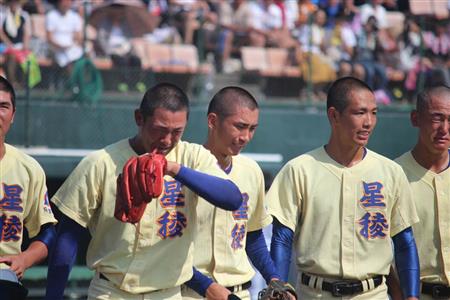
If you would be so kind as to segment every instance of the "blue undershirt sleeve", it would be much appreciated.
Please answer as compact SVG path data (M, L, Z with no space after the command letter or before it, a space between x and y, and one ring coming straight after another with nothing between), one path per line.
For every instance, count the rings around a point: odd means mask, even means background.
M420 293L420 268L418 255L412 229L409 227L404 230L393 237L395 259L397 271L399 278L401 287L404 297L419 297Z
M76 259L79 244L81 240L86 234L86 229L65 215L62 215L59 221L58 229L54 247L51 249L49 257L46 294L45 300L56 300L63 299L64 295L64 290L68 280L71 269Z
M288 282L290 262L291 260L292 245L294 233L291 229L287 227L282 224L274 217L273 226L273 231L271 243L271 256L274 263L283 281Z
M31 240L34 241L40 241L45 244L48 250L52 249L56 238L56 232L55 227L52 223L49 223L42 225L40 231L38 235Z
M242 205L242 196L240 191L236 185L230 180L224 179L214 176L205 174L183 166L182 165L179 172L175 177L176 180L183 184L213 205L226 210L236 210Z
M191 279L185 283L187 286L195 291L203 297L206 297L206 292L209 286L214 282L212 279L198 271L194 266L193 268L193 275Z
M262 229L250 232L247 233L246 252L252 263L255 267L261 274L266 281L266 283L273 279L281 279L280 275L279 275L271 258L266 244L264 235Z

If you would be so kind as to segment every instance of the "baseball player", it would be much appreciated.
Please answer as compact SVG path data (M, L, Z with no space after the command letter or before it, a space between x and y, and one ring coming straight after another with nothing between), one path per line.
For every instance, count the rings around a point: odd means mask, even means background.
M5 138L13 121L16 109L15 93L13 87L5 78L0 76L0 180L1 184L0 219L0 299L25 299L27 291L22 286L19 281L23 276L26 269L45 259L55 238L55 232L54 225L56 221L51 210L47 193L46 180L44 172L40 165L32 158L11 145L5 143ZM31 239L31 243L25 251L21 251L24 230L26 228Z
M413 226L420 261L421 299L450 299L450 191L449 187L450 179L449 159L450 135L450 88L442 86L426 89L418 95L416 108L411 114L411 122L413 126L418 128L418 141L412 150L395 159L403 167L413 192L413 198L421 221Z
M194 277L182 290L183 299L226 299L229 294L233 293L242 299L250 299L249 288L251 284L251 280L255 273L250 263L249 258L257 269L262 273L266 281L279 278L266 245L262 229L272 222L272 218L266 213L264 205L264 180L262 172L257 163L251 159L239 154L252 138L258 125L259 109L255 98L247 91L239 87L230 86L222 89L212 98L208 108L208 136L204 146L214 154L220 166L238 186L243 196L243 204L237 211L229 212L215 207L205 201L200 201L197 206L198 226L194 242L195 247L194 264L196 269Z
M57 239L54 251L50 257L46 298L50 300L61 299L68 276L76 254L77 240L81 232L87 228L92 237L87 250L87 265L96 271L88 291L88 299L181 299L180 285L191 278L193 273L192 236L195 229L197 194L223 209L235 210L243 203L240 191L217 165L217 161L211 153L200 145L180 141L188 119L189 107L188 99L184 92L172 84L163 83L155 86L146 92L139 108L135 112L135 118L138 129L137 135L129 139L125 139L93 153L82 160L51 200L64 215L57 233ZM130 157L153 151L166 156L167 166L164 178L164 191L158 199L154 199L147 206L143 216L138 224L124 223L114 218L114 211L116 195L116 181L125 163Z
M400 166L386 158L365 148L377 121L377 108L373 92L365 83L351 77L344 77L334 82L330 88L327 100L327 114L331 127L331 135L326 145L293 159L286 164L275 178L266 198L269 213L274 217L271 253L282 279L287 280L292 242L296 250L296 264L298 269L297 290L300 299L388 299L385 277L388 273L392 259L391 238L395 245L395 257L401 277L401 283L409 300L418 298L418 269L417 252L410 226L418 221L407 180Z

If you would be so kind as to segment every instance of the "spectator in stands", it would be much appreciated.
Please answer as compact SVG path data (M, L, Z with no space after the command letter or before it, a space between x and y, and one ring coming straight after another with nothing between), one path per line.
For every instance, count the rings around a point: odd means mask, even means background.
M141 69L141 63L140 59L133 51L131 41L132 35L128 26L127 23L122 21L120 14L121 6L113 7L119 13L111 13L109 18L105 18L98 27L97 36L98 36L97 40L99 43L102 53L110 57L116 70L118 70L117 75L119 82L117 88L119 91L126 92L129 90L129 86L137 80L133 78L131 69Z
M354 1L355 0L343 0L343 4L339 13L339 15L344 15L346 18L347 22L349 22L353 31L355 33L360 31L362 27L361 25L359 9L355 6Z
M312 22L312 19L310 19L315 11L319 8L310 0L299 0L298 3L298 18L296 23L297 27L308 23L308 21Z
M355 77L364 79L365 82L374 90L377 101L387 104L390 102L390 97L387 88L388 79L387 79L385 67L377 61L381 47L378 37L378 31L379 29L377 20L374 16L370 16L365 24L364 23L363 29L357 37L357 44L355 62L358 66L354 67L354 73Z
M304 79L312 82L315 86L315 95L318 100L326 100L326 93L324 91L328 84L336 79L336 72L332 61L325 53L326 49L325 30L324 26L326 22L326 15L324 11L319 9L313 13L313 22L311 25L307 24L301 25L299 33L299 39L301 46L303 55L299 56L298 58Z
M449 75L450 59L449 55L450 49L450 38L446 30L445 24L446 20L433 20L434 27L429 31L423 33L418 25L414 20L409 18L406 22L404 33L402 34L401 53L401 59L403 67L407 73L405 83L405 88L409 100L413 101L417 88L429 87L436 85L450 85ZM424 51L421 56L420 48L422 39L424 43Z
M328 0L324 2L323 3L320 8L324 10L326 12L327 18L326 29L331 30L335 27L336 19L342 9L343 5L342 0Z
M332 31L329 32L325 39L327 43L326 50L327 56L333 60L338 77L352 76L352 61L357 43L356 36L353 31L350 24L351 18L343 14L339 14L335 20L335 26Z
M435 30L427 31L424 35L424 42L426 49L426 56L431 58L433 66L433 71L428 78L429 83L428 86L435 85L450 85L450 77L449 73L450 63L450 37L447 26L449 20L443 19L445 20L435 20L433 28Z
M4 12L0 14L0 22L1 26L0 31L0 39L6 48L4 53L6 58L5 63L6 75L8 79L14 86L18 85L16 73L18 67L18 63L23 62L27 54L29 48L31 29L30 19L28 13L22 10L21 1L19 0L6 0L5 3L6 4Z
M23 3L23 10L27 11L30 15L35 14L45 14L46 10L46 3L43 2L45 1L39 0L25 0L27 1L22 1Z
M285 15L279 5L275 4L274 0L259 0L254 3L252 31L259 36L257 44L253 44L254 46L269 47L294 48L296 45L295 41L290 35L290 33L287 29L285 22Z
M82 45L82 20L78 13L71 10L72 0L57 0L57 5L56 9L49 11L46 17L46 23L47 39L50 45L55 60L59 67L63 68L70 73L72 63L80 58L83 54Z
M369 17L374 16L376 20L378 25L377 25L380 30L382 30L386 29L387 25L386 10L382 5L384 0L368 0L369 3L363 4L360 8L361 23L363 26L368 23Z
M410 17L405 19L405 24L403 33L401 34L399 43L400 47L400 66L406 74L405 86L406 96L409 102L413 102L417 88L418 77L421 72L427 72L432 69L432 63L430 59L426 57L420 57L421 41L423 37L422 31L417 23L413 18Z
M238 47L249 44L249 40L252 39L250 31L248 30L252 14L251 9L251 5L247 2L243 0L233 0L231 3L225 0L221 0L219 6L219 32L215 52L215 59L216 69L219 73L223 71L223 66L231 66L230 60L233 47ZM232 71L231 69L225 71Z
M169 0L169 7L170 13L173 17L177 27L182 35L184 43L188 44L192 44L195 30L201 26L203 22L209 22L216 23L217 15L211 11L207 1L203 0Z

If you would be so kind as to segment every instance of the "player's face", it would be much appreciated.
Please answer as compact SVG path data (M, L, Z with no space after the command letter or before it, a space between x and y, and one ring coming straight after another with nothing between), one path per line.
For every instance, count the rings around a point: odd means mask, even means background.
M243 149L251 140L253 137L258 124L259 110L257 109L251 110L245 107L237 107L235 113L223 119L216 118L212 126L212 130L214 138L214 146L219 153L224 156L233 156L239 154Z
M11 99L11 94L7 92L3 91L0 91L0 136L1 136L3 140L10 128L10 126L13 121L15 112Z
M157 108L154 112L153 116L144 119L138 110L136 114L136 121L139 128L138 137L146 152L151 152L156 149L158 153L166 155L171 150L174 148L181 138L187 123L187 114L186 110L174 112L161 108Z
M412 115L412 119L413 125L419 128L419 141L433 153L439 153L447 150L450 146L450 100L436 97L432 97L429 101L427 106L424 111L419 112L414 112Z
M341 112L336 111L335 127L338 135L343 142L349 145L359 146L362 147L366 146L377 121L377 107L374 95L369 90L360 89L352 92L346 108Z

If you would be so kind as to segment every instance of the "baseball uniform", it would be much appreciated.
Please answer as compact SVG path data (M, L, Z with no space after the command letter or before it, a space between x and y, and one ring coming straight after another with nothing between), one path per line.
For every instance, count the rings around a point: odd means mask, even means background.
M330 281L343 279L348 280L361 280L365 289L373 283L364 280L379 275L387 275L393 258L391 242L390 238L418 221L407 180L400 166L385 157L368 150L363 160L351 167L344 167L328 156L324 146L296 158L287 163L276 177L267 195L268 212L295 233L294 242L298 272L318 276L320 281L324 278ZM337 299L328 292L318 289L316 285L308 286L301 284L299 275L297 289L300 299ZM385 283L360 295L345 297L345 299L388 299Z
M419 255L421 280L428 283L439 284L450 286L450 180L450 167L438 174L419 165L410 152L407 152L395 160L402 166L410 183L414 200L420 220L420 222L413 225L413 229ZM429 295L421 294L420 299L434 299Z
M0 212L0 226L1 230L0 237L0 256L11 255L16 255L20 253L22 244L24 225L26 228L30 238L35 237L40 231L42 225L49 223L57 223L53 215L48 198L45 176L44 172L40 165L31 157L20 151L11 145L5 144L5 155L0 161L0 180L2 184L1 189ZM0 264L0 268L9 269L9 266L5 264Z
M148 204L141 220L138 224L123 223L114 218L114 210L116 198L116 180L127 160L132 156L137 155L125 139L89 155L77 167L52 199L62 212L81 225L88 228L92 236L87 253L87 265L107 278L117 289L118 298L123 291L134 294L139 293L160 292L180 285L192 277L193 252L192 243L196 220L195 208L198 196L169 176L164 176L164 190L161 196ZM219 168L214 156L202 146L181 141L166 155L167 161L173 161L193 169L223 178L227 175ZM96 275L94 282L97 288L101 288ZM160 298L170 298L167 294Z
M239 209L232 212L217 208L203 199L197 205L197 229L194 241L195 248L194 265L200 272L212 278L222 286L231 287L243 284L251 280L255 273L250 263L245 249L247 232L261 229L272 222L271 216L267 214L264 205L264 179L262 171L256 162L242 155L232 156L232 167L228 177L239 187L243 197L243 203ZM183 298L203 298L191 290L187 294L183 289ZM237 294L241 299L249 299L249 294L247 290Z

